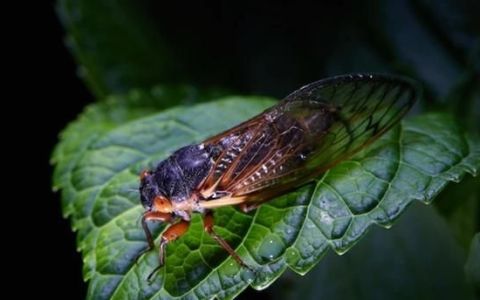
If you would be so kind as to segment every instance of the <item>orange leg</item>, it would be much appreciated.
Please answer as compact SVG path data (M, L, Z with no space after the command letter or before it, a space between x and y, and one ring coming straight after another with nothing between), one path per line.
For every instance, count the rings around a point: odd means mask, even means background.
M148 281L151 281L153 275L164 265L165 261L165 250L168 243L177 239L187 232L189 227L190 223L189 221L181 220L181 221L168 227L162 235L160 244L159 249L159 266L153 270L147 278Z
M240 266L245 267L251 270L251 268L246 264L243 261L240 257L228 243L222 238L213 230L214 222L213 212L209 211L204 215L203 221L204 223L204 230L223 248L231 255Z
M148 247L137 255L135 261L138 261L139 257L140 257L147 252L151 251L154 247L154 241L151 233L147 225L147 221L169 222L171 222L171 215L169 214L157 212L149 211L148 211L143 214L141 221L142 227L145 233L146 239L147 239Z

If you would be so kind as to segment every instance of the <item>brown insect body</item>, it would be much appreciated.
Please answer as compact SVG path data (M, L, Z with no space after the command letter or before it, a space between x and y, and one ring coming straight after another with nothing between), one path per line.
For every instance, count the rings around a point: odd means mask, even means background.
M142 173L140 188L141 201L146 209L142 223L151 249L154 243L145 221L153 220L171 223L180 218L180 223L174 224L163 233L160 248L160 261L163 265L165 245L186 232L192 211L204 214L205 230L242 265L246 265L227 243L213 231L213 216L210 209L227 205L238 205L246 212L282 193L306 183L337 163L353 154L396 124L415 102L415 89L407 80L387 76L358 74L335 77L310 84L292 93L279 103L261 114L225 132L210 138L200 144L183 147L158 164L154 171Z

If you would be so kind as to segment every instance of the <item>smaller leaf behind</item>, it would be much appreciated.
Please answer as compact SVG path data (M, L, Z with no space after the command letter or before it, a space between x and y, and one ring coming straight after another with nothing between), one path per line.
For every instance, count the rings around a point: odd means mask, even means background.
M67 0L58 1L57 11L67 31L66 43L71 49L79 63L79 73L86 81L92 91L100 98L113 93L124 93L133 88L144 88L148 89L159 83L173 82L168 80L179 76L171 58L171 54L148 17L148 8L143 6L141 2L122 1L113 3L106 1L87 0L82 2Z
M466 262L465 269L466 274L471 283L473 283L475 287L477 293L480 293L480 233L476 233L474 237L471 242L469 255Z

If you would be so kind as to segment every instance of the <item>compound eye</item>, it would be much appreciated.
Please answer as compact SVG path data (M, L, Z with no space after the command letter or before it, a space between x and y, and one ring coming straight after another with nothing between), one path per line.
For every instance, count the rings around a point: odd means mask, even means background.
M143 181L146 177L151 175L151 172L148 170L143 170L140 174L140 180Z

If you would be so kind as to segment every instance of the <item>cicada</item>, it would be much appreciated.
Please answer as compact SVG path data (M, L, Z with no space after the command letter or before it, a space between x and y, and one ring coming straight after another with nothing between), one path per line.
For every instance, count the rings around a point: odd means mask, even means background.
M263 203L313 180L330 168L351 156L390 129L409 111L417 98L415 86L407 79L382 75L357 74L333 77L309 84L293 92L277 104L258 115L228 130L199 143L182 147L157 165L155 169L143 171L140 177L140 200L146 211L143 215L142 224L149 247L146 251L154 248L154 241L146 221L157 221L171 224L161 235L159 250L160 267L165 263L165 249L167 244L183 235L188 230L192 213L202 213L205 231L242 266L248 267L235 251L214 229L213 209L230 205L236 206L244 212L253 210Z

